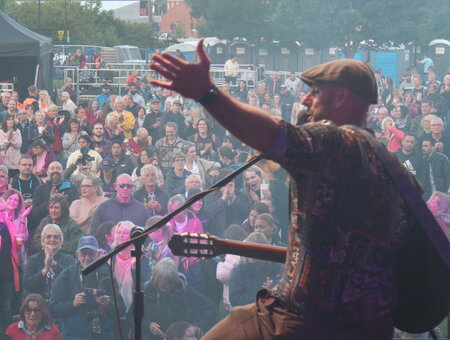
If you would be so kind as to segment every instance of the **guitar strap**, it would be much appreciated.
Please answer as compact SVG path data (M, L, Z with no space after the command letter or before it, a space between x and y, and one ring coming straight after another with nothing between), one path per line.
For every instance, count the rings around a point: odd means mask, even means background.
M449 241L424 201L418 185L409 173L407 169L398 162L394 155L388 152L384 145L376 140L374 136L367 131L359 127L351 126L352 129L365 135L369 143L385 166L386 169L402 197L435 249L439 254L449 271L450 271L450 245Z
M400 255L400 265L405 267L404 273L410 281L415 279L410 275L425 275L421 273L412 273L412 271L425 270L424 266L429 268L428 275L432 276L425 283L422 288L425 292L412 292L405 289L401 314L396 319L394 310L394 323L398 322L397 328L407 328L415 330L409 332L418 333L428 326L421 326L435 324L446 314L448 318L448 331L450 335L450 302L448 296L448 288L446 284L450 275L450 244L446 234L442 232L441 228L423 200L418 184L404 166L400 165L394 156L366 130L353 126L350 128L365 135L370 145L384 165L395 186L416 219L418 225L423 234L414 233L410 248L410 253L405 256ZM430 303L432 310L425 310L421 313L406 315L404 308L406 300L414 301L414 299L420 300L421 293ZM427 259L423 262L419 259L422 266L409 265L404 262L417 260L412 258L411 254L418 254ZM426 235L427 240L416 241L421 238L422 234ZM415 319L417 324L424 322L416 326L409 319ZM408 306L413 309L417 306L412 303ZM426 304L419 305L419 309ZM443 261L438 265L439 259ZM432 254L434 250L436 255ZM435 292L434 296L431 291Z

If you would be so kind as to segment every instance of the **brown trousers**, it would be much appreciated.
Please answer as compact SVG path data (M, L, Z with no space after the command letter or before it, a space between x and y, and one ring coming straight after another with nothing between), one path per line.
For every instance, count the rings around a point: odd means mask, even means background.
M339 330L325 330L305 324L299 318L296 314L291 313L280 307L274 298L268 296L267 291L263 290L258 293L256 302L248 305L233 308L228 316L212 328L201 340L293 340L291 339L307 340L311 339L316 340L358 340L362 339L369 340L392 340L393 328L390 320L382 319L372 322L357 329Z

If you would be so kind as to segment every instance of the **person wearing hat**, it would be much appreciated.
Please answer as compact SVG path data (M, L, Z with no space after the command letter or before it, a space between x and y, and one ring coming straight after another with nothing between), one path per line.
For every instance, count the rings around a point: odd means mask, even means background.
M171 111L166 111L161 119L159 131L160 135L164 135L164 127L168 122L172 122L176 124L177 128L178 136L183 139L186 139L186 133L185 133L187 125L184 117L182 113L182 102L178 100L174 100Z
M284 269L280 281L270 290L259 290L255 303L232 310L229 316L216 325L203 339L348 339L391 339L393 332L392 312L396 302L396 279L393 275L400 240L407 235L412 226L406 219L404 203L372 145L378 143L358 129L365 127L369 105L377 102L377 85L372 71L368 65L351 59L341 59L313 67L303 72L301 78L311 88L301 101L306 107L307 124L294 126L255 107L239 102L216 88L212 82L209 73L210 62L200 39L197 49L199 63L188 63L167 54L153 57L152 69L160 73L167 81L152 80L153 85L177 91L184 96L198 101L228 130L245 143L284 167L291 176L291 226ZM398 163L398 168L407 181L411 179ZM390 254L385 257L376 254Z
M114 338L114 332L116 325L115 307L112 299L113 295L111 280L107 266L102 266L95 271L84 277L80 271L100 257L98 241L92 236L84 236L79 239L76 254L78 262L64 269L56 279L51 293L50 304L50 310L53 316L62 319L61 332L64 340L109 340ZM116 294L119 316L123 316L125 312L125 306L121 294ZM118 291L117 281L113 279L114 290Z
M98 102L99 107L102 111L103 108L103 105L109 103L111 97L110 90L110 85L106 83L101 86L101 90L102 92L96 97L96 101Z
M115 163L111 156L103 159L99 167L100 171L100 175L99 179L101 180L102 184L102 188L105 194L105 197L109 197L109 198L114 196L116 192L115 187L115 181L117 176L114 171L115 167Z
M153 98L150 103L150 111L145 116L143 124L143 127L146 128L149 134L152 138L153 144L163 136L160 133L161 120L163 116L163 112L161 110L161 104L159 98Z

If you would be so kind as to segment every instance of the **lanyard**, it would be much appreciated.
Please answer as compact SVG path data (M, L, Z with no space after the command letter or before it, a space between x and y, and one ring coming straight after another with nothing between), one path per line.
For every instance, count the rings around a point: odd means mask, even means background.
M22 190L21 180L20 177L18 181L19 185L19 189L20 193L23 193ZM30 183L29 188L31 192L32 184L32 179L30 179Z

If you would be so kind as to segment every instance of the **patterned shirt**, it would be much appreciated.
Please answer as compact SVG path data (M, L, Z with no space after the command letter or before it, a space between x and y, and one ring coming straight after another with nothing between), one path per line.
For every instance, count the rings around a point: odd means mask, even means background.
M291 193L291 226L286 264L281 280L272 292L287 309L297 314L306 324L328 329L340 329L358 326L384 317L388 320L395 301L394 259L401 240L409 224L404 203L378 157L364 135L348 126L338 127L326 121L295 127L283 121L278 139L271 152L266 156L279 162L292 176Z

